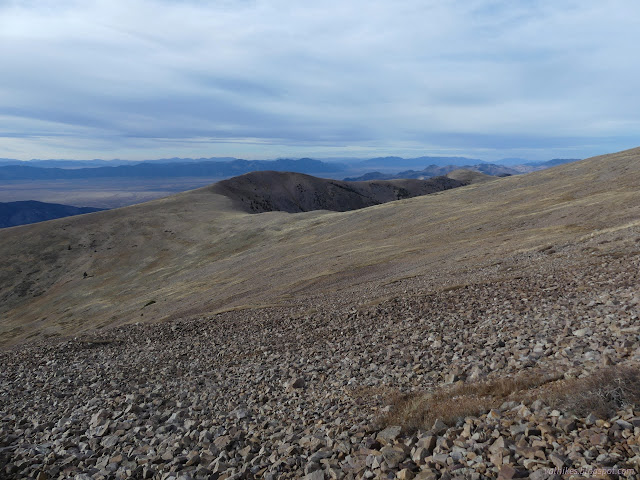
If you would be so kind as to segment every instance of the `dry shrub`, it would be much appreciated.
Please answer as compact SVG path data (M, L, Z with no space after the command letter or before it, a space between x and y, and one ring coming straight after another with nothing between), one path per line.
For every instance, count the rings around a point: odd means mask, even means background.
M486 381L443 386L430 393L419 392L408 394L395 394L390 399L390 410L380 421L383 426L399 425L409 432L421 429L430 429L437 418L450 426L467 417L480 415L500 406L504 401L530 402L540 400L556 409L582 416L592 413L602 418L609 418L619 410L631 406L640 407L640 366L635 366L617 366L603 369L583 378L564 380L562 374L554 373L532 373Z
M492 408L496 402L488 397L467 396L440 398L439 394L412 393L396 396L392 401L392 407L388 414L382 419L381 423L386 426L393 425L401 425L405 431L411 432L421 429L429 429L438 418L448 425L453 425L459 420L469 416L476 416Z
M429 429L438 418L448 425L452 425L469 416L477 416L510 400L522 401L531 397L531 390L562 377L558 374L529 373L520 375L516 377L506 377L487 381L467 383L459 383L449 386L443 386L430 393L397 394L391 397L390 402L391 407L389 413L380 420L383 425L399 425L408 431L414 431L418 429Z
M571 412L580 416L585 416L591 413L601 418L609 418L619 410L631 406L640 406L640 368L636 366L616 366L600 370L587 377L572 380L563 384L561 389L557 388L548 398L550 404L556 408Z

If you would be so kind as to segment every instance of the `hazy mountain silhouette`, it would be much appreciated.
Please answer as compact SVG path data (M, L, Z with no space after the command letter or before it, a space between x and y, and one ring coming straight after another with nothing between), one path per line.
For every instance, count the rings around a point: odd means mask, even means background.
M400 179L405 179L428 178L438 176L443 176L455 170L462 169L474 171L494 176L503 176L522 173L514 169L500 165L485 163L480 164L459 166L451 164L442 166L433 164L421 170L413 170L403 171L395 173L369 172L363 175L356 177L348 177L343 180L347 181L383 180Z
M0 180L45 180L68 179L119 178L137 178L216 177L227 177L239 175L253 171L267 170L284 171L294 171L304 173L314 173L319 174L339 171L345 168L338 164L331 164L311 159L305 158L297 160L282 159L270 161L256 160L211 161L188 163L163 163L149 162L132 165L121 165L113 167L97 167L72 169L36 167L25 165L11 165L0 167Z
M53 219L100 211L104 209L89 207L80 207L58 204L33 201L19 201L15 202L10 202L0 203L0 228L4 228L9 227L40 222Z
M378 157L362 161L359 165L369 167L390 167L397 166L407 168L405 167L415 168L413 167L423 168L427 165L435 165L439 166L452 165L460 166L464 165L484 163L482 160L464 157L451 157L429 156L424 156L413 158L406 158L394 156Z

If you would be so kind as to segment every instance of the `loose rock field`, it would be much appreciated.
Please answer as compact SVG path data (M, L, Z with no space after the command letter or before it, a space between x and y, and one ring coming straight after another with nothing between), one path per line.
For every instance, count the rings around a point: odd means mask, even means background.
M335 298L319 296L297 305L251 311L236 311L205 318L152 325L132 325L67 339L22 345L0 354L0 478L77 479L174 478L178 479L305 478L314 480L375 478L402 479L495 478L560 478L562 469L607 469L610 478L640 477L640 410L624 405L606 418L563 410L543 390L522 401L508 399L488 411L444 424L440 419L414 432L384 423L395 407L387 403L398 393L429 391L439 387L520 375L524 372L550 372L566 379L582 378L603 368L640 363L640 292L637 287L640 257L634 253L596 257L574 256L569 249L555 264L547 252L525 260L516 258L496 269L476 272L475 281L438 289L408 282L387 300L370 302L376 292L347 292Z

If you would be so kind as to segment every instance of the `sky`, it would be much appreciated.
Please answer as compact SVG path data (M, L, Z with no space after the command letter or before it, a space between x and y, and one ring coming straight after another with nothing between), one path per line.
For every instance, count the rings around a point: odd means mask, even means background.
M313 157L348 157L454 155L493 160L506 157L531 159L582 158L640 146L640 64L636 47L640 44L640 3L635 0L520 0L500 1L478 0L366 0L307 2L283 0L103 0L0 0L0 158L131 159L231 156L242 158Z

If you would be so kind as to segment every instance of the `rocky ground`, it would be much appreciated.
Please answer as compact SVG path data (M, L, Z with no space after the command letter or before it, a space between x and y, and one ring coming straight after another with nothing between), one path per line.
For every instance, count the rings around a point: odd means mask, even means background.
M305 304L154 325L133 325L54 342L28 344L0 354L0 478L75 479L175 478L180 479L292 478L325 479L396 478L404 479L491 478L558 478L571 476L570 468L592 471L592 476L640 478L640 411L624 404L607 418L557 409L543 396L521 402L509 400L490 410L447 425L439 420L413 433L383 422L394 392L428 391L441 385L513 376L528 371L557 372L566 378L582 377L609 365L633 365L640 360L640 294L637 287L640 264L638 251L576 252L569 248L516 258L475 274L475 281L437 290L408 282L395 296L378 303L361 301L358 296L309 298Z

